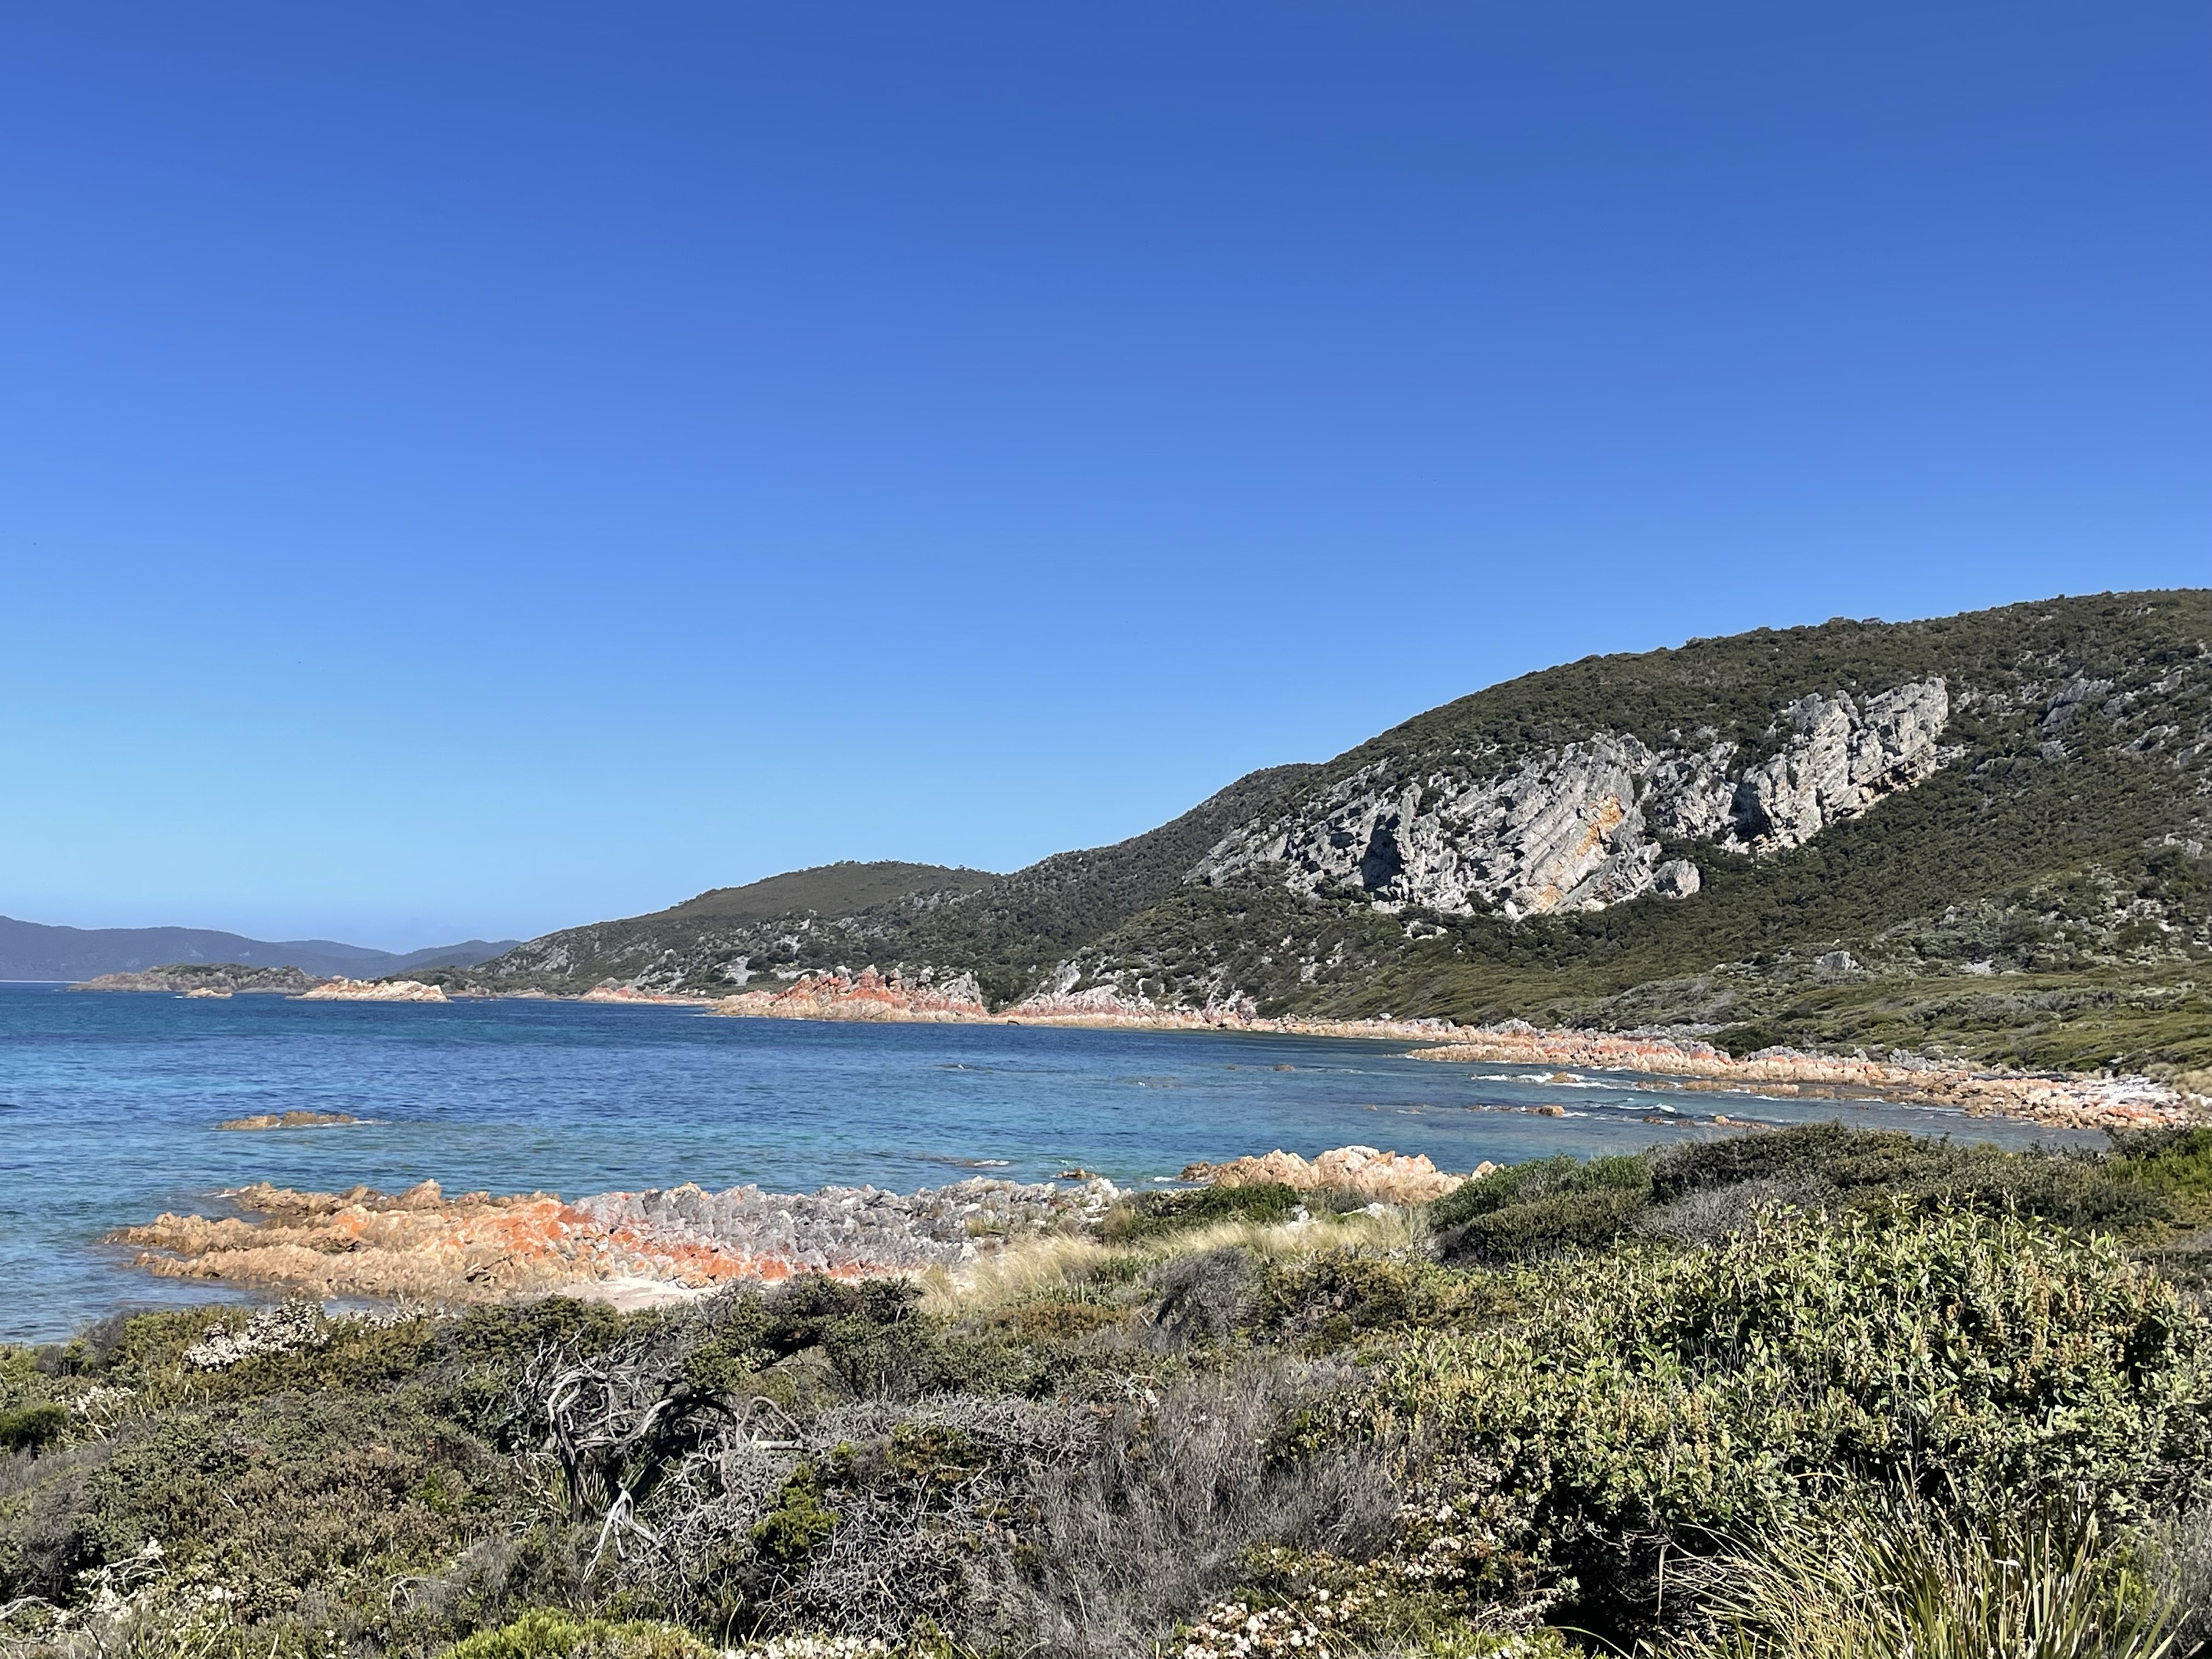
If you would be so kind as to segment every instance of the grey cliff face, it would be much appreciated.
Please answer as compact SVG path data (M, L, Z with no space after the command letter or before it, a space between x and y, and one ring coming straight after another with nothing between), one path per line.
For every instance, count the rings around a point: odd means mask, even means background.
M1698 841L1758 854L1794 847L1929 776L1942 763L1938 741L1950 714L1944 682L1929 678L1857 700L1847 693L1803 698L1778 712L1777 728L1790 734L1779 752L1757 766L1733 768L1736 747L1707 731L1701 748L1654 750L1633 737L1603 732L1495 769L1458 758L1414 779L1395 777L1378 762L1278 817L1243 825L1214 846L1186 878L1206 885L1273 878L1306 895L1328 887L1355 887L1387 911L1413 904L1449 915L1497 911L1510 918L1565 910L1597 910L1651 891L1681 898L1697 891L1700 875L1690 860L1662 860L1662 840Z
M1732 798L1731 813L1741 841L1758 850L1798 846L1827 825L1857 816L1883 797L1922 781L1941 764L1937 741L1949 717L1949 700L1942 681L1936 680L1904 684L1857 703L1846 696L1803 698L1784 712L1795 734L1786 750L1745 775Z

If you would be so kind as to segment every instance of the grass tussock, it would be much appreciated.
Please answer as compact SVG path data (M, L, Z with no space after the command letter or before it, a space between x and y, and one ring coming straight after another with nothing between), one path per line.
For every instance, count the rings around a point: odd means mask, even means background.
M2091 1505L2059 1498L2033 1505L1982 1509L1972 1521L1936 1508L1909 1487L1868 1499L1824 1525L1793 1528L1760 1548L1708 1566L1723 1587L1707 1605L1711 1632L1692 1646L1698 1659L2157 1659L2195 1650L2180 1646L2179 1612L2169 1587L2146 1575Z

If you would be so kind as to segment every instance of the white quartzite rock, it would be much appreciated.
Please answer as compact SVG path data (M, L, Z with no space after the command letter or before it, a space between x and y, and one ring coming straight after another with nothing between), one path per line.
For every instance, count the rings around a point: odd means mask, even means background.
M1949 716L1948 697L1942 680L1908 684L1867 699L1862 707L1846 696L1802 698L1784 712L1796 735L1784 751L1746 775L1735 793L1733 815L1741 840L1758 848L1799 846L1828 824L1857 816L1881 798L1923 781L1940 765L1937 740Z
M1690 860L1661 860L1661 839L1694 840L1760 854L1796 846L1937 770L1950 702L1942 680L1909 683L1859 701L1846 693L1805 697L1781 710L1777 725L1789 734L1782 750L1759 765L1732 769L1735 746L1717 740L1701 749L1655 750L1633 737L1606 732L1486 771L1480 760L1449 763L1410 781L1378 762L1279 817L1243 824L1212 848L1186 879L1212 885L1279 868L1284 884L1309 895L1330 886L1353 886L1386 911L1411 903L1449 915L1494 909L1510 917L1609 906L1653 890L1679 899L1698 890L1700 874Z

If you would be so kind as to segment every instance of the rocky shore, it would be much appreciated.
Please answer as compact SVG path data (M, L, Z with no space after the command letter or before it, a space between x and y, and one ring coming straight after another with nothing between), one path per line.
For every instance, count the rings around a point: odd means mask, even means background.
M737 1279L771 1282L811 1273L843 1279L961 1269L1023 1244L1052 1237L1088 1237L1125 1196L1109 1179L1071 1170L1053 1182L975 1178L906 1194L868 1186L825 1188L808 1194L775 1194L749 1185L712 1193L694 1184L565 1200L553 1194L447 1195L434 1181L392 1194L361 1187L333 1194L256 1184L217 1194L242 1213L219 1217L172 1214L110 1233L106 1242L135 1248L138 1267L166 1278L222 1282L314 1299L456 1305L562 1294L633 1306L680 1299ZM1432 1201L1470 1177L1437 1170L1428 1158L1348 1146L1307 1158L1285 1151L1185 1169L1184 1180L1224 1188L1276 1183L1404 1206ZM281 1127L241 1119L236 1127Z
M1390 1040L1424 1044L1412 1057L1449 1063L1489 1063L1639 1074L1686 1091L1748 1091L1785 1097L1875 1099L2022 1119L2063 1128L2112 1128L2212 1121L2212 1098L2142 1077L2022 1073L1895 1055L1885 1060L1769 1049L1739 1060L1703 1042L1658 1035L1540 1030L1519 1021L1470 1028L1435 1018L1261 1018L1246 1001L1188 1010L1129 1000L1104 987L1043 991L994 1013L971 975L915 983L869 969L855 975L811 975L775 989L750 989L714 999L654 993L610 981L580 999L593 1004L697 1006L715 1016L837 1021L991 1024L1171 1030L1230 1030L1259 1034ZM217 995L235 992L280 991L306 1000L442 1003L450 1000L444 988L416 981L309 980L295 969L204 971L176 969L106 976L73 988Z
M1396 1040L1430 1043L1412 1057L1451 1063L1481 1062L1637 1073L1662 1078L1683 1090L1746 1091L1788 1097L1875 1099L2019 1118L2063 1128L2118 1128L2212 1121L2212 1100L2145 1078L2023 1073L1917 1059L1874 1059L1770 1050L1740 1060L1702 1042L1662 1036L1539 1030L1518 1020L1487 1027L1461 1027L1438 1019L1263 1019L1242 1005L1189 1011L1133 1005L1105 988L1035 996L994 1014L965 980L941 987L916 987L871 970L854 976L812 975L777 991L748 992L714 1001L710 1012L723 1015L844 1020L1000 1023L1158 1030L1224 1030L1268 1034Z
M1436 1040L1460 1030L1449 1021L1429 1019L1308 1020L1262 1018L1244 1001L1193 1010L1132 1001L1102 986L1081 991L1040 992L995 1012L990 1010L973 977L963 974L944 982L917 984L869 969L856 975L809 975L779 990L748 990L706 1002L712 1014L738 1017L926 1023L966 1023L1179 1030L1225 1030L1285 1034ZM602 988L585 1000L677 1002L698 1000L620 993L614 988Z
M2006 1115L2069 1128L2129 1128L2204 1121L2206 1103L2145 1079L2023 1074L1947 1066L1926 1061L1828 1056L1771 1049L1739 1060L1703 1042L1658 1037L1546 1031L1515 1022L1468 1031L1412 1057L1445 1063L1499 1063L1643 1073L1667 1079L1676 1088L1692 1091L1745 1090L1781 1097L1881 1100L1952 1109L1973 1115Z
M72 991L166 994L202 997L248 994L300 995L327 982L295 967L260 968L230 964L186 963L99 975L71 985Z
M137 1265L162 1277L225 1282L323 1299L410 1301L443 1306L558 1293L633 1302L677 1297L741 1278L770 1282L811 1272L845 1279L961 1266L1029 1238L1083 1231L1121 1196L1111 1182L1094 1176L1078 1182L1025 1183L977 1178L907 1195L875 1188L825 1188L811 1194L770 1194L748 1185L714 1194L696 1187L609 1193L568 1201L545 1193L499 1196L480 1192L447 1197L433 1181L393 1195L359 1187L341 1194L304 1192L261 1183L219 1194L246 1213L225 1218L171 1214L110 1234L106 1242L136 1247Z
M318 984L300 994L297 1000L420 1003L442 1003L449 1000L442 988L417 981L404 980L368 981L338 977Z

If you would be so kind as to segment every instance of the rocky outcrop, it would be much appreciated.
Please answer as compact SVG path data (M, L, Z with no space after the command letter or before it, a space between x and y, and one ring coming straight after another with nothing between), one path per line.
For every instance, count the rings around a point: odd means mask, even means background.
M226 996L237 994L301 994L327 982L295 967L256 967L234 963L180 963L157 967L143 970L103 975L70 986L72 990L104 992L161 993L194 996Z
M163 1215L147 1225L118 1230L108 1241L138 1248L138 1265L163 1276L252 1285L319 1297L411 1298L443 1305L643 1283L696 1291L737 1279L776 1280L810 1272L848 1279L956 1266L1018 1241L1094 1221L1120 1197L1111 1182L1094 1177L1075 1186L976 1179L908 1195L865 1188L826 1188L810 1194L769 1194L749 1186L712 1194L695 1186L594 1196L568 1204L555 1194L446 1196L433 1181L394 1195L357 1188L339 1194L303 1192L260 1184L222 1194L252 1218Z
M1737 746L1706 731L1693 746L1653 749L1634 737L1604 732L1504 764L1457 758L1408 778L1394 761L1376 761L1280 816L1243 825L1213 847L1188 878L1209 886L1269 879L1310 896L1331 888L1357 890L1385 910L1415 905L1450 915L1493 912L1510 917L1601 908L1650 892L1680 898L1698 891L1701 877L1692 860L1662 860L1662 841L1698 841L1758 855L1796 846L1936 771L1950 703L1943 681L1929 678L1860 699L1847 693L1804 697L1778 711L1772 731L1780 745L1766 760L1740 764Z
M1858 703L1848 696L1802 698L1784 712L1793 735L1784 750L1744 775L1730 799L1730 836L1757 850L1798 846L1826 827L1863 812L1885 796L1911 787L1935 772L1941 762L1938 741L1950 714L1948 693L1941 679L1905 684Z
M952 1267L1068 1224L1096 1220L1121 1196L1111 1182L1091 1176L1076 1187L977 1178L908 1195L875 1188L826 1188L813 1194L773 1195L750 1185L713 1194L693 1185L635 1194L615 1193L580 1200L577 1207L616 1235L635 1237L675 1257L691 1252L774 1265L775 1274L811 1272L844 1276L916 1272L933 1267Z
M1674 1079L1673 1086L1690 1091L1743 1091L1787 1097L1869 1099L1951 1109L1972 1115L2002 1115L2068 1128L2132 1128L2202 1121L2205 1112L2184 1092L2142 1077L2073 1076L2023 1073L1907 1060L1828 1055L1778 1048L1736 1059L1705 1042L1656 1037L1537 1030L1517 1020L1460 1033L1448 1042L1414 1053L1411 1058L1449 1063L1506 1063L1643 1074L1638 1086L1651 1087L1653 1077ZM1552 1081L1583 1082L1573 1071L1557 1071Z
M339 977L318 985L300 995L297 1000L308 1000L419 1003L445 1002L449 1000L445 991L438 986L410 980L366 981Z
M884 975L870 968L855 975L811 975L779 991L746 991L716 1000L711 1011L720 1015L851 1021L955 1022L984 1018L988 1012L980 986L971 974L962 973L941 982L908 982L897 975Z
M278 1113L257 1114L224 1121L216 1127L224 1131L256 1131L310 1128L358 1125L373 1121L343 1111L320 1111L307 1109L294 1109Z

